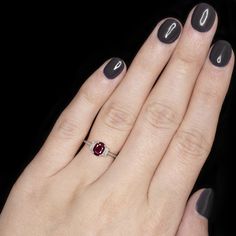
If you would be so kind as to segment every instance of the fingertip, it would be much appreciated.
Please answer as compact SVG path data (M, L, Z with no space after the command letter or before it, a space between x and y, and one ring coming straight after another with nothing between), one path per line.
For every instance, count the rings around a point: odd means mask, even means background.
M158 23L157 28L157 37L161 43L167 44L171 44L178 40L180 36L182 31L182 26L181 22L178 19L170 17L164 19L160 22Z
M208 234L208 219L209 219L213 204L214 194L213 190L209 188L205 188L207 189L201 189L194 193L190 198L187 203L183 217L180 225L178 231L177 236L199 236L199 235L203 236L207 236Z
M203 217L207 219L208 220L210 218L213 206L214 200L214 193L213 189L209 188L205 188L207 189L203 189L198 196L195 206L195 208L198 214Z
M232 47L230 43L224 40L219 40L215 42L211 48L209 55L210 62L215 66L218 67L224 67L228 65L231 59L233 52Z
M214 24L217 24L218 18L217 13L213 6L210 5L206 3L199 3L192 9L189 15L189 18L192 28L197 31L201 33L205 33L209 31L213 28Z
M121 74L124 74L126 70L126 65L123 59L122 59L118 57L114 57L104 63L103 69L103 73L107 79L112 80L116 78Z
M189 36L187 37L191 37L194 41L196 45L201 45L202 41L204 42L204 39L209 38L207 37L212 38L216 31L218 23L218 16L216 10L210 5L205 3L201 3L197 5L193 7L193 8L189 13L186 22L184 26L184 32ZM204 14L204 13L207 9L208 11L209 9L208 14ZM203 23L201 21L204 19Z

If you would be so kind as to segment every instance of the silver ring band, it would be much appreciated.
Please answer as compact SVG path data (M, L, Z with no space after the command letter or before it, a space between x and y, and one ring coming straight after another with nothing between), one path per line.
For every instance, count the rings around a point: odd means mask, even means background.
M117 155L117 154L114 153L110 151L110 150L103 142L97 141L93 141L91 142L87 140L84 140L84 142L89 148L92 153L96 156L100 156L104 157L109 156L115 159Z

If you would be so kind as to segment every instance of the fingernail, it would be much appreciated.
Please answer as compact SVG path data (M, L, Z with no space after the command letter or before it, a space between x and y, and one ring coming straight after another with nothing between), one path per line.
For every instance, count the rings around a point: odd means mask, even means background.
M124 63L122 59L118 58L112 58L107 64L104 69L103 71L105 76L109 79L113 79L115 78L123 71L124 67Z
M214 198L214 193L212 189L205 189L200 195L200 196L196 204L196 209L199 214L204 217L208 219L209 219L212 210Z
M181 32L181 26L179 22L177 20L173 19L168 19L164 21L160 27L157 35L160 41L167 44L173 43L179 36Z
M200 3L202 4L197 5L192 15L191 23L193 28L200 32L206 32L210 30L214 23L216 17L216 13L213 7L208 4L204 3Z
M232 48L230 44L226 41L222 40L218 40L214 45L211 50L209 57L212 64L219 67L223 67L227 65L229 63L232 53Z

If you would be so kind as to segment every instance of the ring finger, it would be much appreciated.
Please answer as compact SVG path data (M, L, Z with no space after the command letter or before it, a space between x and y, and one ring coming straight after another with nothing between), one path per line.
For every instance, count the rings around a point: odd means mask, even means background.
M119 152L132 128L139 112L153 85L169 59L177 43L177 40L181 32L181 25L176 19L167 19L159 23L138 53L130 67L125 77L119 87L115 91L103 107L98 116L93 126L88 139L89 141L98 140L104 143L115 153ZM99 157L97 158L92 154L87 146L85 146L74 160L71 166L79 175L83 172L83 176L86 176L87 181L91 182L101 175L113 161L112 157L103 158Z

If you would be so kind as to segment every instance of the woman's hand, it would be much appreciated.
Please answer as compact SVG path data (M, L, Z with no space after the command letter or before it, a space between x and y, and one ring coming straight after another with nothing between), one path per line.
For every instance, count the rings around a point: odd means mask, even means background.
M207 220L212 204L213 194L210 189L202 190L193 195L186 206L187 200L198 175L209 153L214 137L220 110L229 85L234 62L231 46L226 41L219 41L209 50L217 25L217 17L213 8L206 4L200 4L191 12L183 29L177 20L170 18L159 23L138 53L127 72L122 59L114 58L104 64L87 80L71 103L62 113L43 147L15 184L0 217L0 236L63 236L126 235L131 236L184 235L207 235ZM118 153L116 159L110 156L95 156L86 144L78 151L89 131L88 141L98 140L106 144L112 153Z

